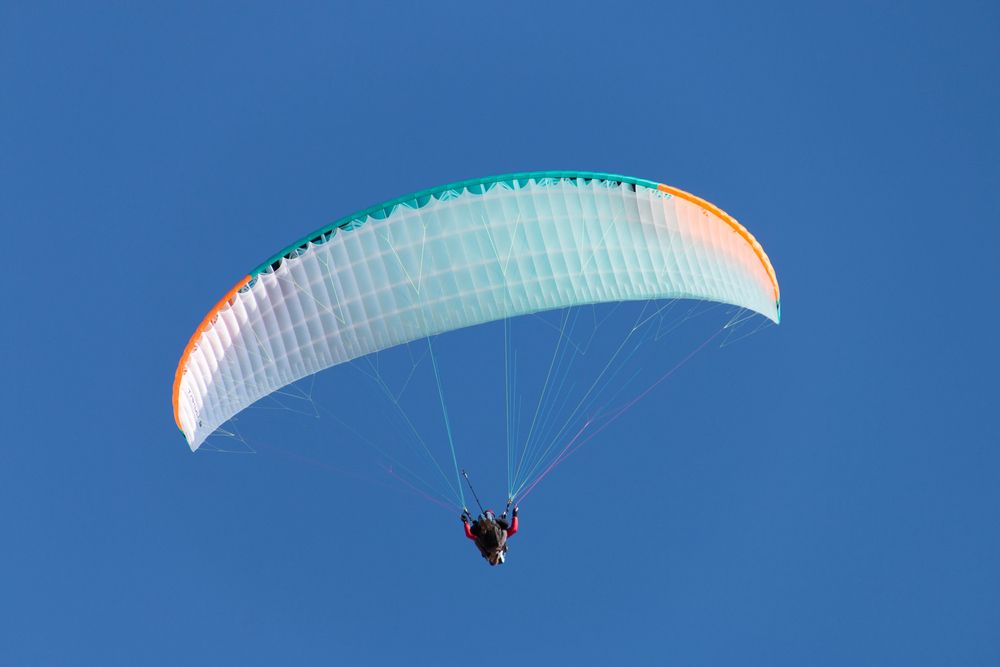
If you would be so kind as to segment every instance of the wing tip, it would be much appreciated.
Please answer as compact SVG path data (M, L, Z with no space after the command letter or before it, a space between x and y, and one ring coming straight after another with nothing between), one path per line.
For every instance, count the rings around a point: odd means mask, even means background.
M780 290L774 269L767 255L761 245L751 233L732 216L710 202L683 190L663 184L658 184L657 188L662 192L674 195L714 214L720 218L742 237L747 241L763 265L771 281L773 287L775 300L778 311L776 323L780 323Z
M172 404L175 423L183 433L185 429L181 423L179 412L179 394L181 382L189 357L202 333L206 330L218 313L224 308L240 289L250 282L252 276L246 275L231 288L210 310L203 319L190 338L181 356L175 373L172 391ZM194 446L192 451L198 447ZM189 438L189 445L192 443Z

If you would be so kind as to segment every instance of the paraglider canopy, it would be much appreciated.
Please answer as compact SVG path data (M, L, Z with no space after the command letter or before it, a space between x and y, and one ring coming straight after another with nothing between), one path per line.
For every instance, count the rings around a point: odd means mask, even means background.
M459 182L401 197L342 218L278 252L241 279L207 314L184 350L175 375L173 401L175 419L193 451L220 425L259 399L305 376L374 352L428 336L494 320L591 303L669 298L701 299L740 306L779 322L780 294L774 271L759 242L735 219L702 199L671 187L643 179L588 172L531 172Z

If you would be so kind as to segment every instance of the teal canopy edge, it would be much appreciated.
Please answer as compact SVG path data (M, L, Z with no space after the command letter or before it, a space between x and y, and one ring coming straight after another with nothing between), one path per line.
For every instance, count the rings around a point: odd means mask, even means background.
M278 252L250 272L250 282L240 290L248 290L256 281L257 276L271 268L276 270L283 259L297 256L311 243L317 244L326 242L337 229L351 229L362 224L368 218L385 219L400 205L407 205L413 208L420 208L446 192L466 190L475 194L485 194L491 185L523 181L522 186L533 180L552 179L594 180L630 184L657 190L659 183L653 181L615 174L578 171L537 171L514 173L455 182L405 195L367 208L348 215L302 238Z

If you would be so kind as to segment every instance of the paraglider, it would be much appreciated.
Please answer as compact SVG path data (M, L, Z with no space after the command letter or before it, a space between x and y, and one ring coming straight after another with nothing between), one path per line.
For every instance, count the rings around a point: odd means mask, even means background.
M602 173L557 171L520 173L459 182L401 197L342 218L285 248L242 277L205 316L183 352L174 377L172 401L175 421L193 452L223 424L260 399L314 373L425 338L437 386L454 477L440 476L452 506L465 509L456 449L431 340L433 336L476 325L587 305L684 299L728 304L779 323L780 293L775 273L761 245L735 219L706 201L675 188L643 179ZM582 412L607 378L600 378L549 442L508 450L508 499L521 499L559 462L592 435L581 436L594 420ZM492 530L491 565L503 562L503 547L517 529L516 508L511 522L484 514L466 528L478 543ZM526 439L543 437L533 430Z
M519 508L514 505L511 523L506 521L507 512L513 500L510 499L501 517L497 518L491 509L482 510L481 504L467 472L462 469L462 474L465 478L473 495L482 512L477 519L472 521L470 511L466 507L460 516L466 537L474 541L482 556L492 566L504 564L507 551L507 540L519 530L519 522L518 518Z
M519 530L519 522L518 517L519 509L516 505L513 509L511 522L506 521L506 511L500 518L496 517L492 510L487 509L475 520L470 523L471 516L466 509L461 516L466 537L474 541L481 554L492 567L504 563L507 550L507 540Z

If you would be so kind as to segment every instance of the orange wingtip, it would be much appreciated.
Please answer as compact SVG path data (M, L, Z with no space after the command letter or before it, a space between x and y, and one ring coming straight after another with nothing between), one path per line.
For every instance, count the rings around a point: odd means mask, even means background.
M729 225L742 237L747 241L765 268L772 282L776 303L780 301L780 292L775 272L767 256L761 246L747 229L730 215L709 202L682 190L659 183L658 190L682 198L718 216Z
M172 402L175 421L178 427L183 430L179 418L178 407L179 393L181 380L190 355L202 334L212 323L219 312L228 305L230 301L242 287L249 283L252 277L248 275L243 278L232 288L226 294L208 313L203 319L191 337L184 350L175 373L172 394Z

